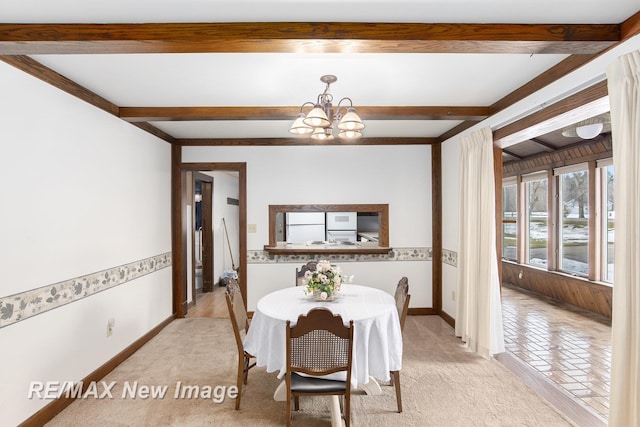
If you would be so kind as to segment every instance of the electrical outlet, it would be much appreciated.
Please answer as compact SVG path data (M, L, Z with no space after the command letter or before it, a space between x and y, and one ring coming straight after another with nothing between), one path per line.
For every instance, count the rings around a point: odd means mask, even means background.
M452 291L452 300L455 301L456 299L456 292L454 291Z
M115 324L115 320L114 318L110 318L107 323L107 329L106 336L108 337L112 335L113 333L113 329Z
M257 231L257 225L255 224L249 224L248 223L247 228L248 233L256 233Z

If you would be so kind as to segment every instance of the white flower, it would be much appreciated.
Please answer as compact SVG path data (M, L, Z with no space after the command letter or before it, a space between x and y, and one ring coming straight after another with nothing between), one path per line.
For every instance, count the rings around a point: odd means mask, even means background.
M322 300L326 300L328 298L328 294L326 292L322 292L320 295L320 297Z

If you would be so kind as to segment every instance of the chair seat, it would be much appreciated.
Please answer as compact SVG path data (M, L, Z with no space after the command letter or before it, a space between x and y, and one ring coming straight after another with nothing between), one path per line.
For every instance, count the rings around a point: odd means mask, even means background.
M291 389L293 392L306 393L332 393L344 391L346 390L346 381L340 381L330 380L314 377L308 377L299 375L295 372L291 374Z

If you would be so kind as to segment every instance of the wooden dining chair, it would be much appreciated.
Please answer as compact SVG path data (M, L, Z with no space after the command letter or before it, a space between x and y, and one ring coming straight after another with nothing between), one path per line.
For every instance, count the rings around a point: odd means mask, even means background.
M308 261L307 263L302 265L300 268L296 268L296 286L301 286L302 284L302 280L304 276L307 271L316 271L317 263L317 261Z
M409 305L410 299L408 280L407 277L402 277L398 283L396 289L394 296L399 319L401 332L403 331ZM402 411L402 404L400 380L400 371L391 371L391 375L395 389L398 411L400 414Z
M311 309L306 315L300 315L295 326L291 326L291 321L286 321L286 364L287 368L286 377L287 399L287 426L291 425L293 415L291 410L292 398L295 402L295 409L299 410L298 397L308 395L337 395L343 397L343 416L347 427L350 425L351 372L353 344L353 321L349 321L349 326L344 326L343 321L340 315L334 315L330 310L321 307ZM346 377L345 381L324 379L319 377L337 372L345 372Z
M235 409L239 410L243 384L247 384L248 380L248 373L251 368L255 366L255 362L251 363L253 356L244 350L243 342L250 325L242 295L236 279L229 278L226 288L225 296L237 346L238 354L237 385L238 393L235 404Z

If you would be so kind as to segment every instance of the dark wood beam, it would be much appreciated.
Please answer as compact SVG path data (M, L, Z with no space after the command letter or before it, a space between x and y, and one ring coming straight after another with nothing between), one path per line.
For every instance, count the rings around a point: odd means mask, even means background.
M475 24L415 23L313 23L273 22L255 23L152 23L130 24L62 24L10 23L0 24L0 54L18 55L27 54L160 53L216 52L394 53L501 53L596 54L621 40L620 24Z
M119 107L119 117L129 122L166 121L230 120L293 120L301 107L255 106L222 107L206 106L195 106L193 107ZM489 107L416 106L358 106L357 111L361 118L371 120L481 120L487 117L489 113Z
M507 95L490 106L490 115L495 114L520 101L532 94L581 67L594 59L598 55L572 55L539 75L522 86Z
M113 115L118 116L119 112L119 107L102 97L38 62L30 57L21 55L14 56L8 55L0 55L0 60L57 88L82 100Z
M506 149L502 149L502 153L503 152L506 154L519 160L523 159L523 157L516 154L512 152L511 151Z
M515 122L494 131L494 141L504 149L514 144L537 137L576 122L609 111L607 81L602 81L577 93L548 106Z
M640 33L640 12L638 12L626 20L621 24L621 41L626 40Z
M182 146L307 146L330 145L429 145L437 142L437 138L421 137L386 137L370 138L364 137L360 139L349 141L343 140L336 138L330 141L316 141L309 138L191 138L176 139L175 143Z
M551 144L545 142L537 138L532 138L529 140L552 151L555 151L559 148Z
M441 135L437 138L438 142L443 142L471 127L478 123L478 121L468 120L463 122L446 132Z

